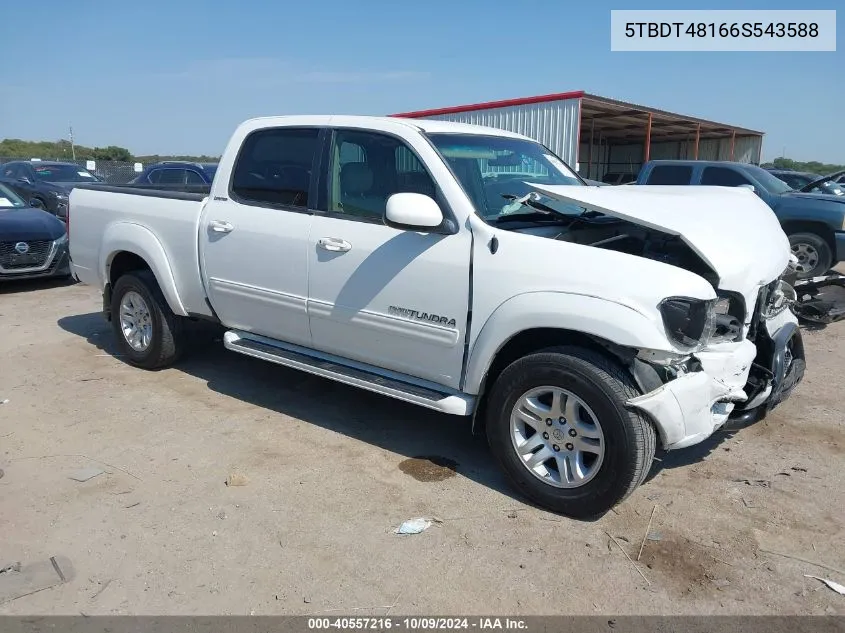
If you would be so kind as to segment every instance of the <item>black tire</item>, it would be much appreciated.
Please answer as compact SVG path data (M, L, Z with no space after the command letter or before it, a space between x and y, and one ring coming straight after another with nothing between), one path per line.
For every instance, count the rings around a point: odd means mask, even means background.
M497 379L489 395L486 431L491 450L516 488L532 501L545 508L575 518L589 519L604 514L631 494L646 479L652 464L656 447L656 432L650 421L638 412L624 406L627 399L640 395L633 382L622 368L601 354L584 348L567 346L550 349L521 358L506 368ZM524 465L511 440L510 416L520 397L531 389L540 386L554 386L564 388L581 398L593 411L601 424L605 443L605 458L594 478L578 488L557 488L532 475Z
M795 249L799 249L802 244L815 250L818 255L817 263L812 269L808 269L798 273L798 278L803 279L816 276L820 276L826 273L833 266L833 256L831 248L825 239L816 234L810 233L796 233L788 236L790 244L793 254L798 254Z
M177 361L181 355L184 345L183 320L171 311L151 271L139 270L119 277L112 291L111 304L112 326L121 352L131 365L147 369L159 369L171 365ZM152 336L149 346L143 351L138 351L130 346L121 329L120 320L120 305L123 298L129 290L139 294L147 304L150 312L152 327Z

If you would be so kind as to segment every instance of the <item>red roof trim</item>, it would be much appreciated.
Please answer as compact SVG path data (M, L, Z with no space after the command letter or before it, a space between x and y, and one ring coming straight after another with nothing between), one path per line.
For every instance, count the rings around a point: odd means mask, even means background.
M520 98L449 107L394 114L388 116L403 118L420 118L424 117L473 111L516 106L561 100L576 99L583 97L585 91L573 91L567 92Z

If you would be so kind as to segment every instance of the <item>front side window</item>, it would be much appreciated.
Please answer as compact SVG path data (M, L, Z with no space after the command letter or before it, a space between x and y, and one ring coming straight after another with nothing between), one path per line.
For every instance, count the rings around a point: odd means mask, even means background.
M582 182L574 172L540 143L524 139L495 136L445 133L428 135L431 141L452 170L479 214L487 220L494 221L500 216L512 213L512 200L524 196L533 190L528 183L551 185L570 185L581 186ZM563 213L578 214L583 213L583 208L549 199L543 196L543 203Z
M701 181L701 185L723 186L730 187L752 184L747 178L735 170L721 167L708 167L703 170ZM787 187L786 183L778 181ZM772 178L778 179L772 176Z
M387 199L395 193L419 193L436 198L436 188L434 181L414 153L401 141L393 137L377 133L348 130L340 130L335 133L330 152L329 165L329 179L328 212L381 223L385 214Z
M268 128L251 133L245 140L235 163L231 184L232 195L243 201L273 206L277 205L307 208L309 204L308 196L314 160L318 147L319 130L315 128Z

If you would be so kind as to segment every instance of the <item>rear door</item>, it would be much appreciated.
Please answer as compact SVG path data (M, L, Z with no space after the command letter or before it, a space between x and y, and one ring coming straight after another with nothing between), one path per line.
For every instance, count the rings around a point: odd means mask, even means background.
M201 259L205 284L212 307L226 326L301 345L310 345L311 339L306 308L308 269L309 238L315 187L312 178L317 164L321 131L316 127L291 128L279 127L257 129L246 136L234 163L227 196L217 194L208 200L200 222Z
M309 246L309 314L314 348L455 388L459 384L468 314L470 264L472 237L467 229L454 234L405 230L384 225L387 198L394 193L411 192L431 196L448 216L449 212L444 199L415 151L406 142L391 135L365 130L337 129L329 141L321 185L321 212L314 215Z

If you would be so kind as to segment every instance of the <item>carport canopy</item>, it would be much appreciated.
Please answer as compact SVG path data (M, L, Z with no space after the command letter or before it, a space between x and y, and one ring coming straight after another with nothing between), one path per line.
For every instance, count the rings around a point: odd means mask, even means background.
M731 159L734 159L734 144L737 136L763 136L763 132L683 115L585 93L581 97L580 130L580 141L591 147L600 139L605 143L616 145L643 143L643 162L648 161L651 143L664 142L689 142L693 144L693 158L698 159L699 141L707 139L731 139ZM581 156L580 161L589 161L591 157Z

